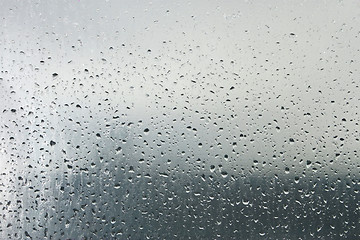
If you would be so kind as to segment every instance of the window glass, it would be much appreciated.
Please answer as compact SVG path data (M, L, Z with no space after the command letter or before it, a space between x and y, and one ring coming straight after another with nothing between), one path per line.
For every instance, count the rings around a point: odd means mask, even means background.
M188 1L117 1L113 0L19 1L4 0L0 2L0 222L0 239L360 239L359 209L360 165L359 157L360 55L360 1L224 1L210 0Z

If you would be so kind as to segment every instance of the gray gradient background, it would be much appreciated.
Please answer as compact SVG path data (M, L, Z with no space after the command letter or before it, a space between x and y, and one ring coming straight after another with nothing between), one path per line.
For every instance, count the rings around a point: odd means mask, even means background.
M4 239L301 239L356 239L360 237L359 208L359 119L360 3L356 1L73 1L0 1L0 112L0 168L0 236Z

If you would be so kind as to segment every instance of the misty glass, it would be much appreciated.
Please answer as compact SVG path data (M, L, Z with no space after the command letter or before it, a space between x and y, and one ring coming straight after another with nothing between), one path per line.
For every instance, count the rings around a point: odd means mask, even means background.
M279 0L219 1L215 0L165 1L66 0L18 1L5 0L0 3L0 239L297 239L360 239L360 161L359 157L360 55L360 2L356 0L342 1L285 1Z

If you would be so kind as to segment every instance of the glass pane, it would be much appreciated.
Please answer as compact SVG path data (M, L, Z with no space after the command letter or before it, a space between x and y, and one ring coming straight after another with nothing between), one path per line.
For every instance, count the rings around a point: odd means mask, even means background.
M359 69L360 1L204 1L81 1L15 1L5 0L0 2L1 27L0 32L0 239L360 239L359 194L360 183L359 138L360 74Z

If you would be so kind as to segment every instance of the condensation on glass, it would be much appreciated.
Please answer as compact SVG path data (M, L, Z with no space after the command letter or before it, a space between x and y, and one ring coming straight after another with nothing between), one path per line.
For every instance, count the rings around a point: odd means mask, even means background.
M359 158L360 54L360 1L217 1L213 0L187 1L88 1L78 0L56 1L5 1L0 2L0 235L0 239L360 239L360 162Z

